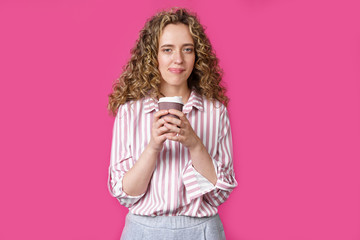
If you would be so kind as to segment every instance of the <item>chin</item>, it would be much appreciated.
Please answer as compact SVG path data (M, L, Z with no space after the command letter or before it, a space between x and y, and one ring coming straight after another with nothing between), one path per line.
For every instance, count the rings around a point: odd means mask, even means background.
M181 79L168 79L170 80L165 80L166 83L173 86L180 86L184 84L185 83L187 83L187 80Z

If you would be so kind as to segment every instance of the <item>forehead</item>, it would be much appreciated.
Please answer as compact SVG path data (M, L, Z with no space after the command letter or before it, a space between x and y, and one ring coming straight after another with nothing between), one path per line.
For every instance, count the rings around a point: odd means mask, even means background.
M159 40L160 44L172 44L176 45L178 44L180 45L186 43L193 43L193 39L189 30L189 27L184 24L180 23L178 24L168 24L163 30Z

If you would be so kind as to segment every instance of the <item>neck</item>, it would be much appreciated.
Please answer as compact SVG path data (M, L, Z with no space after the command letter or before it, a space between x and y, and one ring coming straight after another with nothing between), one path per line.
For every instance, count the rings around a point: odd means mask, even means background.
M186 87L187 88L171 87L167 87L165 88L161 88L160 91L165 97L181 96L182 98L183 103L186 104L190 96L191 92L191 90L190 89Z

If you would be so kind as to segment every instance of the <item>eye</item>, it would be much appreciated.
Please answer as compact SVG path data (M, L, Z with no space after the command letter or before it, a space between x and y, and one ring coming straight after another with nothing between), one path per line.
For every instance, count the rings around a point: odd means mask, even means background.
M188 53L194 52L193 51L193 49L191 48L185 48L184 51Z
M171 49L169 48L165 48L161 50L166 53L170 53L171 51Z

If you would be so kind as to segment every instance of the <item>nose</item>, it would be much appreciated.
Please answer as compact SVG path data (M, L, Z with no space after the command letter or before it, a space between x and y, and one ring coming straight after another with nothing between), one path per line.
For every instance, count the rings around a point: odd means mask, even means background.
M181 51L175 51L173 56L174 60L175 63L179 64L183 63L183 56Z

